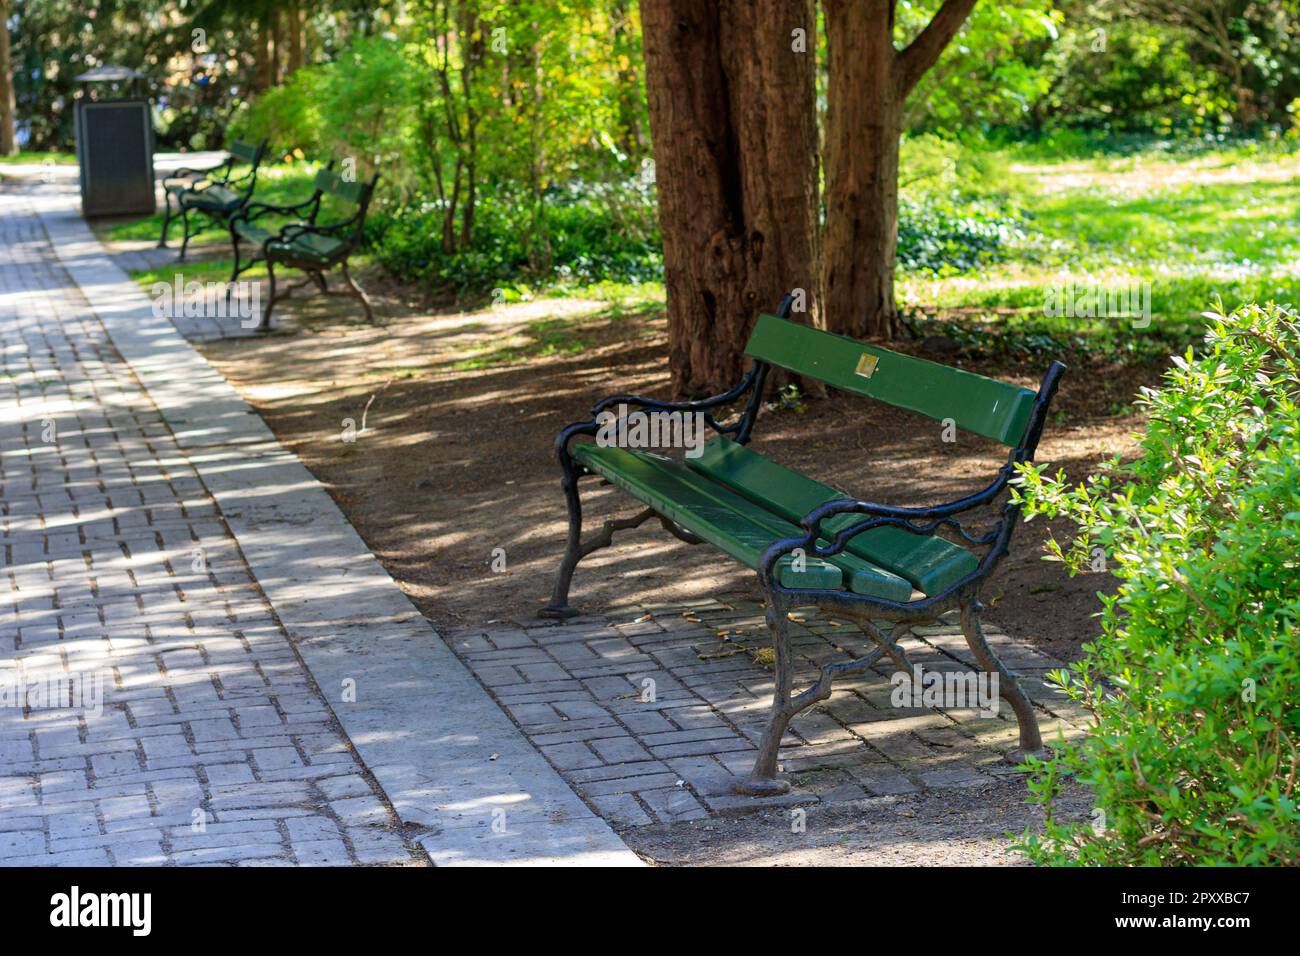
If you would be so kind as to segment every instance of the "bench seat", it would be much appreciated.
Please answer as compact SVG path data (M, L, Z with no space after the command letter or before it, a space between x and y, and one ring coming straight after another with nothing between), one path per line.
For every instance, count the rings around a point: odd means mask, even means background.
M705 444L701 457L687 460L687 466L789 521L796 523L815 508L828 501L853 497L772 461L720 434ZM978 569L979 561L973 553L943 538L914 534L900 527L879 526L851 538L846 550L903 578L925 595L937 594ZM860 514L840 514L824 521L821 530L832 535L868 517Z
M231 212L240 208L246 199L245 195L222 185L213 185L197 191L179 193L178 200L183 207L216 212Z
M314 265L327 266L333 264L349 247L348 243L335 237L311 233L306 233L285 241L272 241L269 248L278 259L299 261ZM269 228L244 219L236 219L233 227L239 238L259 247L278 234L279 228Z
M786 518L673 459L648 452L589 444L574 445L572 455L591 471L610 481L660 514L751 568L756 568L763 552L774 540L802 535L801 529ZM907 580L856 555L842 554L824 560L808 555L803 570L796 570L788 556L777 565L780 583L791 588L847 589L854 593L902 602L910 599L913 587Z

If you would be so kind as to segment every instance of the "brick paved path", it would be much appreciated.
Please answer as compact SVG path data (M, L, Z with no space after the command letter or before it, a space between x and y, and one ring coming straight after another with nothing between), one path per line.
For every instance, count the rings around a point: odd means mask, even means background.
M769 644L761 607L755 600L705 600L688 607L643 603L639 612L619 618L582 617L558 626L537 621L514 627L452 631L445 636L535 744L572 786L611 822L622 827L701 819L716 813L773 804L842 803L875 797L984 784L1017 771L1001 759L1017 742L1017 725L1007 705L993 718L971 711L893 707L892 665L887 660L865 675L835 682L833 697L796 717L782 746L782 765L792 778L796 791L771 801L731 795L730 783L750 770L774 690L772 672L758 660ZM1081 734L1087 715L1043 684L1043 673L1062 664L987 627L987 638L1037 706L1045 741ZM815 617L812 608L795 612L791 631L801 687L815 677L821 664L863 654L870 647L859 629ZM917 632L920 641L905 642L910 659L926 671L971 671L974 663L955 618Z
M0 864L407 863L428 858L400 832L391 808L361 764L281 628L194 468L178 449L165 421L112 347L101 324L56 260L41 225L18 193L5 191L0 202L0 685L27 690L50 675L104 683L101 710L0 705Z

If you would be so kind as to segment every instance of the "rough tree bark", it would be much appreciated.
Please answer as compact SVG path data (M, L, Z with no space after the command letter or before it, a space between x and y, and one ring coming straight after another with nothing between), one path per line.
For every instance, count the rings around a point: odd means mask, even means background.
M285 6L285 12L288 25L288 59L286 77L304 66L303 12L299 0L288 0Z
M16 108L8 28L9 14L9 0L0 0L0 156L9 156L17 153L15 120Z
M641 7L650 126L656 164L668 305L671 368L675 395L698 396L733 385L743 371L743 344L758 313L774 309L783 293L793 288L805 289L807 312L798 318L812 322L817 308L817 139L814 82L815 18L812 0L642 0Z
M270 27L267 18L263 17L257 24L257 36L254 48L255 62L255 83L257 91L263 91L270 88L273 84L272 53L271 49L272 39Z
M904 101L921 77L932 66L974 7L976 0L947 0L917 37L902 51L893 46L895 0L823 0L827 33L828 65L825 165L825 227L821 278L824 324L829 330L860 337L892 337L900 331L893 285L898 227L898 163Z

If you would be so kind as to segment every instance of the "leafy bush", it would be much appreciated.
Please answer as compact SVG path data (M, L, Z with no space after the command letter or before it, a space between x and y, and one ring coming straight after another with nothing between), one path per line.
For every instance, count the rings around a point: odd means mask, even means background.
M1022 236L1019 213L1008 190L1009 178L1001 155L982 144L925 134L907 136L902 140L897 255L899 265L908 272L947 275L975 268L1001 258L1008 244Z
M1007 244L1022 235L1018 217L997 203L982 201L962 201L959 197L930 194L915 198L906 195L900 196L897 255L899 265L907 271L946 275L969 270L1001 258Z
M548 255L541 263L525 240L530 237L528 219L508 197L492 193L481 198L477 209L472 247L447 252L441 244L441 211L435 202L410 202L376 214L368 242L377 260L395 275L435 288L467 293L482 293L523 283L593 283L604 280L635 283L659 279L663 271L660 239L654 219L653 193L643 194L640 203L615 203L601 197L600 188L574 189L570 192L555 191L547 207ZM623 199L636 195L636 187L611 187Z
M414 67L409 58L409 50L400 41L380 36L359 38L341 52L335 61L297 70L280 86L265 91L237 119L233 127L242 138L256 140L266 136L277 151L290 152L296 150L321 161L352 158L360 171L377 170L383 174L385 190L406 188L412 181L412 163L405 160L416 153L413 142L418 88L410 78Z
M1117 865L1300 864L1300 818L1296 790L1300 761L1300 387L1300 322L1295 311L1271 305L1244 307L1227 317L1213 312L1203 355L1177 358L1161 389L1143 391L1149 422L1138 459L1126 465L1113 460L1086 484L1070 488L1038 466L1024 467L1020 481L1028 514L1071 517L1081 532L1066 548L1055 542L1051 548L1073 573L1103 554L1122 583L1115 597L1104 600L1100 636L1073 668L1053 678L1095 718L1089 735L1035 768L1030 797L1048 811L1045 835L1024 834L1021 846L1037 862ZM1091 787L1101 814L1093 826L1056 819L1052 804L1067 773Z

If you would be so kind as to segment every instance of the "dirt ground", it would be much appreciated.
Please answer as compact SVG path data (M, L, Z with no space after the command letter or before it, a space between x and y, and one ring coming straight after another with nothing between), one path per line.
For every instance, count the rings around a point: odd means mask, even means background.
M954 788L807 808L800 831L790 809L771 809L683 823L661 824L627 830L621 834L632 849L656 864L702 866L981 866L1029 865L1022 855L1011 850L1012 837L1041 824L1042 812L1024 802L1024 784L1014 779L980 787ZM1055 808L1060 819L1086 819L1092 806L1087 789L1073 784L1064 790Z
M532 618L546 601L563 548L566 515L552 443L562 425L587 418L593 401L615 393L667 396L666 326L660 307L627 308L595 301L551 299L468 312L438 312L371 277L385 325L360 325L339 300L315 298L281 307L272 335L206 343L202 349L318 477L399 584L434 624L463 626ZM861 497L888 503L915 504L950 500L985 486L1006 456L999 445L962 433L954 444L942 442L940 425L852 395L806 400L801 411L768 406L758 422L752 447ZM574 580L572 603L590 612L617 613L636 597L685 602L703 595L754 594L754 574L705 547L690 548L648 523L582 563ZM1095 633L1096 592L1112 580L1100 573L1070 578L1042 557L1041 544L1050 526L1041 520L1022 527L984 595L990 622L1067 660ZM1080 478L1101 458L1131 449L1137 419L1110 417L1109 410L1129 403L1138 386L1156 380L1159 370L1094 366L1068 372L1037 458ZM633 509L631 499L589 479L583 485L587 528ZM934 357L1034 388L1047 360L1011 370L972 363L959 353ZM344 440L349 419L357 440ZM492 566L504 552L504 572ZM920 342L902 347L923 354Z

